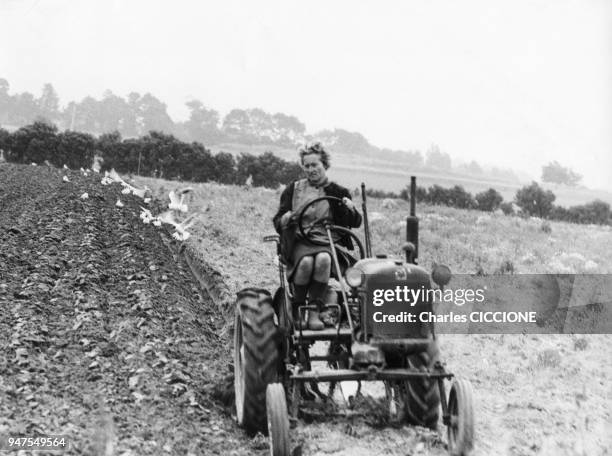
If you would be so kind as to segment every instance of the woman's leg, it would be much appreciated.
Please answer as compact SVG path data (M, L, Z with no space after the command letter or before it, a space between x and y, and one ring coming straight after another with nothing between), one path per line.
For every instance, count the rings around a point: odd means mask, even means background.
M311 256L303 256L300 260L296 268L293 281L294 285L294 301L301 304L305 302L314 266L314 258Z
M309 292L311 301L314 300L322 300L325 295L331 271L331 257L329 253L325 252L319 252L314 259L314 264L313 279L310 285Z

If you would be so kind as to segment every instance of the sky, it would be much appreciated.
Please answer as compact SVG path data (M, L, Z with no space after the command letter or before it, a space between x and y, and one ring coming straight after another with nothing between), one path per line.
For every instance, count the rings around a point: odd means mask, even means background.
M341 128L362 133L375 146L425 152L433 142L457 162L475 159L483 164L518 169L539 178L542 165L554 160L583 174L587 187L612 189L612 1L606 0L421 0L373 1L265 0L251 1L59 0L0 0L0 76L8 80L13 93L27 90L39 96L43 83L51 82L60 95L62 105L90 94L98 98L108 89L123 97L132 91L152 93L166 103L175 122L189 115L184 103L195 98L223 114L234 108L261 108L270 113L281 112L298 117L311 133L321 129Z

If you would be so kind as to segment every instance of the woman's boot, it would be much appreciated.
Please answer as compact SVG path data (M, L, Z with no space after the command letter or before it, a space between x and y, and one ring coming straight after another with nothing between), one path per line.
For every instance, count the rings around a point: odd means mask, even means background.
M308 328L311 330L318 331L324 329L325 325L320 318L320 313L323 304L320 300L316 300L310 304L317 306L317 310L309 309L308 316Z

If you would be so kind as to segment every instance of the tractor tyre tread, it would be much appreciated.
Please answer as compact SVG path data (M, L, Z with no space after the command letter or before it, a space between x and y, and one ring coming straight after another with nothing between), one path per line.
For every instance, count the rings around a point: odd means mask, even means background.
M406 382L406 393L407 397L405 403L406 419L411 424L420 426L436 430L438 424L440 409L440 395L437 379L417 378ZM423 371L431 369L439 358L439 351L436 342L433 340L428 349L422 352L408 356L408 366Z
M243 368L244 382L243 416L242 425L249 434L260 432L267 434L266 406L266 386L277 381L277 369L278 359L277 328L274 321L275 314L269 296L262 296L256 297L248 295L239 297L237 304L237 310L240 314L241 321L242 339L244 350Z

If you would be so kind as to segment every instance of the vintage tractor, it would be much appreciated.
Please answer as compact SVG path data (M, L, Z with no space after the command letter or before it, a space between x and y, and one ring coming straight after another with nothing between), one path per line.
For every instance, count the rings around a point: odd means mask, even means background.
M287 280L280 253L279 237L275 235L263 238L277 244L280 286L274 295L262 289L248 288L239 292L235 312L234 345L235 399L237 422L252 434L260 432L269 435L270 453L274 456L290 456L290 423L297 423L298 416L315 400L319 402L331 399L336 384L347 381L383 381L385 386L387 410L392 420L437 429L441 409L442 421L448 428L448 449L452 456L468 455L473 445L473 420L472 387L467 380L453 378L440 361L433 323L423 322L416 318L411 321L407 315L433 311L433 302L425 291L432 289L432 281L442 289L450 280L450 270L444 266L435 266L431 275L417 264L418 252L418 220L415 214L416 179L411 180L411 202L410 215L407 219L407 241L404 245L406 260L382 255L372 256L364 184L362 190L365 244L350 230L334 225L328 218L316 221L327 231L329 244L334 247L334 235L349 236L355 241L360 258L343 272L335 248L331 249L338 291L328 293L327 308L338 316L334 326L318 331L304 329L293 321L291 284ZM303 225L303 216L308 207L323 199L334 201L334 197L324 197L313 201L302 209L298 217L299 230L305 239L311 239L309 228ZM329 344L326 355L313 353L313 344L322 340ZM420 298L408 303L403 294L407 290L421 290ZM328 396L321 393L318 383L329 384ZM386 290L389 300L382 306L379 299ZM453 380L447 397L444 379ZM384 321L383 314L395 316L396 322ZM311 307L304 305L299 310L303 316ZM314 362L326 362L324 368L315 367Z

